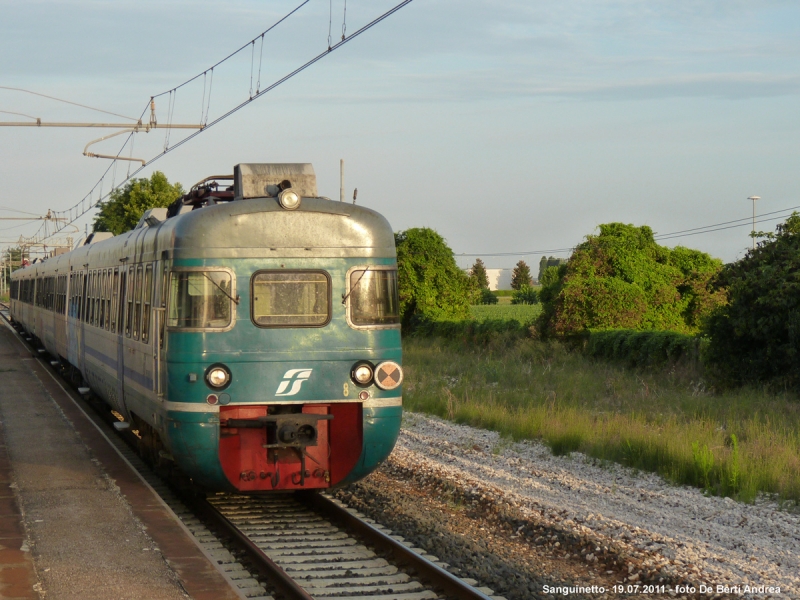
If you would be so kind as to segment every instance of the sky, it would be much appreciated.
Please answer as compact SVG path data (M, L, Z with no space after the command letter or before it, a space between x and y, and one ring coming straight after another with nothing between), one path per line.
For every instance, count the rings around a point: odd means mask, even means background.
M339 198L339 161L344 158L347 199L357 186L359 203L383 213L396 231L416 227L432 227L446 239L463 268L480 256L489 267L510 268L520 259L536 266L543 254L563 257L603 222L645 224L661 235L741 219L744 226L660 241L696 248L728 262L741 258L749 246L754 194L758 214L800 207L800 4L791 1L687 0L555 1L415 0L302 72L167 154L162 153L188 134L179 130L138 133L121 155L151 160L136 177L147 177L156 169L187 187L209 175L230 173L241 162L312 162L321 195ZM311 0L261 38L260 34L303 1L0 0L0 112L0 121L131 122L124 119L7 88L27 90L147 121L149 98L156 95L157 122L193 124L218 117L327 49L329 33L333 44L396 5L398 1L339 0ZM106 194L140 164L83 157L84 145L117 129L0 127L0 219L65 210L90 197ZM1 247L38 230L42 221L0 220ZM91 153L118 154L127 135L91 145ZM58 235L78 238L92 220L92 210ZM256 37L256 43L214 69L212 81L208 68ZM772 230L780 220L759 222L755 229ZM169 90L200 73L200 77L170 95Z

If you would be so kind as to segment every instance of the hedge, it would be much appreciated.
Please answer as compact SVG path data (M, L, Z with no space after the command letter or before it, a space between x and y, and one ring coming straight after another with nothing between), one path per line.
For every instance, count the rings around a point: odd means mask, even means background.
M683 361L698 362L702 338L698 336L666 331L641 331L625 329L613 330L591 331L584 342L584 352L589 356L600 359L624 362L629 366L638 367L658 366L668 363Z
M439 337L454 340L459 340L465 343L485 344L500 337L508 339L518 339L530 336L530 326L513 319L488 319L483 321L471 320L461 320L453 321L420 319L414 323L413 328L408 332L412 335L423 337Z

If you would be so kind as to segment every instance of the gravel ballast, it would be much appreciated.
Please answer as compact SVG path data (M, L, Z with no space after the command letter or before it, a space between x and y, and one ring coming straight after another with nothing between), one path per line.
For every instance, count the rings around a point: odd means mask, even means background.
M655 591L649 596L705 597L800 598L800 516L763 497L751 506L726 498L706 496L701 490L671 485L656 475L638 472L613 464L602 464L577 453L567 457L554 456L546 446L536 442L513 443L493 432L455 424L418 414L406 413L403 429L393 454L372 477L338 493L342 498L462 572L509 598L558 597L546 585L605 586L608 597L614 597L613 584L631 585ZM570 597L598 597L594 594L571 593Z

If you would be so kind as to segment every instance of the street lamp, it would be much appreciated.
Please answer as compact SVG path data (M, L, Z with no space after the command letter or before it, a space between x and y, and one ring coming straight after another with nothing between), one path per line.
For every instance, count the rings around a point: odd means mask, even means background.
M755 249L756 242L755 239L755 224L756 210L755 208L757 200L760 200L760 196L751 196L747 198L753 202L753 224L752 229L753 249Z

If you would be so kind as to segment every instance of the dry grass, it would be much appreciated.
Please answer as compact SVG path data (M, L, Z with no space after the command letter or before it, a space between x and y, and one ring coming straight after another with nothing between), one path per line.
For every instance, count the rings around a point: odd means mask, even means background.
M518 439L539 438L560 454L578 451L597 458L659 473L677 483L696 485L712 492L751 502L759 492L776 494L779 498L796 502L800 500L800 400L791 394L777 395L749 388L715 395L695 368L677 365L663 371L635 372L610 364L593 361L556 343L497 338L487 347L467 348L457 342L439 339L411 339L404 340L405 406L412 410L426 412L463 423L495 430Z

